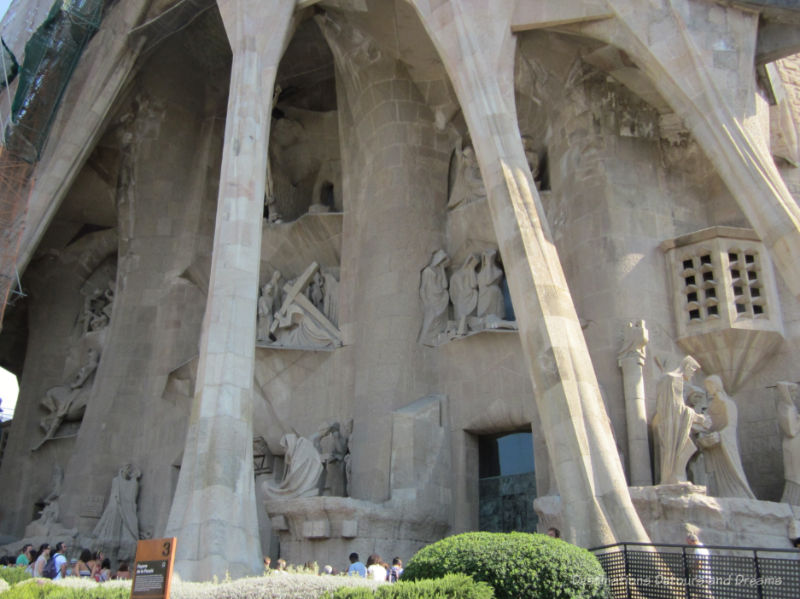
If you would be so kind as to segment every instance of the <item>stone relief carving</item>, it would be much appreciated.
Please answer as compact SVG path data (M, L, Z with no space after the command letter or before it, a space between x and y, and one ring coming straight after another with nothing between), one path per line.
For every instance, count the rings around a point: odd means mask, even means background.
M25 538L52 537L72 538L77 534L77 528L67 529L60 523L60 510L59 499L64 477L64 469L58 464L54 464L50 485L50 493L42 500L45 505L39 513L39 517L28 524L25 529Z
M284 459L284 474L282 480L276 484L267 480L263 485L263 492L267 500L289 499L303 497L312 497L320 494L319 481L324 469L322 458L319 451L312 440L290 433L283 436L281 440L281 447L285 450Z
M797 383L782 381L777 383L778 395L777 413L779 426L783 437L782 443L785 484L781 501L794 505L800 505L800 417L794 397L799 387Z
M109 281L108 287L104 290L95 288L87 291L82 291L85 297L83 310L80 318L83 334L90 332L98 331L109 325L113 308L113 304L115 293L115 286L114 281Z
M84 363L67 383L48 389L44 397L40 402L40 406L48 410L49 414L40 420L40 426L44 432L44 437L32 448L33 452L55 437L59 429L64 422L79 422L83 417L88 400L91 386L85 385L93 375L99 363L99 355L96 349L88 348Z
M699 363L690 356L686 356L676 370L665 373L658 382L656 413L652 422L655 440L656 460L660 484L671 484L687 481L686 472L687 463L697 449L690 436L693 427L706 425L708 419L687 405L684 398L685 388L700 367Z
M480 266L478 270L479 258L474 254L468 255L460 268L453 273L449 280L445 270L450 261L444 249L436 251L428 265L421 272L420 295L423 307L423 323L419 338L419 343L435 346L457 338L488 330L507 329L514 330L518 327L515 321L506 319L505 297L501 287L505 274L496 262L497 249L489 248L480 254ZM448 319L450 302L452 303L454 320Z
M275 271L270 280L263 288L258 304L257 340L260 346L288 349L314 350L333 349L342 345L341 333L336 325L338 298L338 283L332 273L321 273L317 262L313 262L300 277L284 284L282 296L278 287L281 276L280 271Z
M108 501L101 517L94 529L93 535L96 539L96 548L103 551L108 555L115 555L118 559L133 558L135 554L137 544L140 538L137 510L137 501L139 489L140 470L131 464L125 464L119 470L112 482Z
M644 377L644 369L649 333L644 320L628 322L623 330L623 342L618 354L618 362L623 374L623 389L626 411L626 419L628 438L628 449L630 472L630 484L634 486L651 485L652 481L646 411L646 399Z
M454 175L447 206L449 210L468 203L486 198L486 192L473 146L467 145L462 147L463 140L459 140L454 151Z
M708 477L708 494L717 497L735 497L755 499L744 473L739 452L737 436L738 410L735 403L725 392L721 378L715 374L706 378L704 384L710 399L707 414L710 421L706 423L706 429L697 434L697 442L705 459L705 466Z

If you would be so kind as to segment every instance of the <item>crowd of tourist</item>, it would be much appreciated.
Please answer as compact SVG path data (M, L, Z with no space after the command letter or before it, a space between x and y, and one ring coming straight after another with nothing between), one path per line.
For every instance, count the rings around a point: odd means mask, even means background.
M43 543L38 550L30 543L24 546L15 560L6 556L0 558L0 565L13 565L24 568L31 576L49 578L56 580L71 577L91 578L98 582L103 582L113 579L130 579L129 565L123 560L112 574L110 559L104 556L102 552L93 553L87 548L82 549L78 558L68 559L67 554L68 546L63 542L58 542L53 550L49 543Z
M350 565L345 569L339 570L330 565L326 565L318 571L319 575L337 575L358 576L372 580L391 582L395 582L401 577L403 570L402 560L398 557L394 558L391 566L387 563L377 554L370 555L365 566L360 560L358 553L353 552L349 556ZM273 568L271 559L268 555L264 560L265 572L269 574L278 573L288 573L286 560L278 559ZM307 562L299 570L307 572L317 572L319 566L314 562Z

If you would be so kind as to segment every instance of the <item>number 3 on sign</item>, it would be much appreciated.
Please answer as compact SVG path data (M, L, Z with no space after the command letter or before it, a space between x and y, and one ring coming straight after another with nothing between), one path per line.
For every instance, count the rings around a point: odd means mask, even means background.
M162 556L168 556L170 552L170 548L171 546L170 542L164 542L162 546Z

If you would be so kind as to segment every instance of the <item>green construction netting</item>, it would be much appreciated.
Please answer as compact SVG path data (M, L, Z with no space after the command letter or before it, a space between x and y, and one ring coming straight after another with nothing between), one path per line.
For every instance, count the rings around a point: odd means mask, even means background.
M0 92L16 77L19 69L19 66L15 56L7 46L4 40L0 39L0 43L2 46L2 56L0 56L0 84Z
M99 26L103 14L104 0L57 0L53 5L46 19L33 35L26 45L19 83L12 105L11 121L5 130L4 141L7 149L28 162L36 162L44 144L61 98L86 44Z

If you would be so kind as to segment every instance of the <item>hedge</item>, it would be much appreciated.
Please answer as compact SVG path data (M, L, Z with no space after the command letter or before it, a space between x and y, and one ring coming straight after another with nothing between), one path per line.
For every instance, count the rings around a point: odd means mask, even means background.
M476 580L485 582L493 588L497 599L518 599L522 598L541 599L607 599L608 588L604 572L599 562L589 551L542 534L473 532L449 537L425 547L415 554L405 567L402 580L414 580L440 578L450 573L464 573Z

